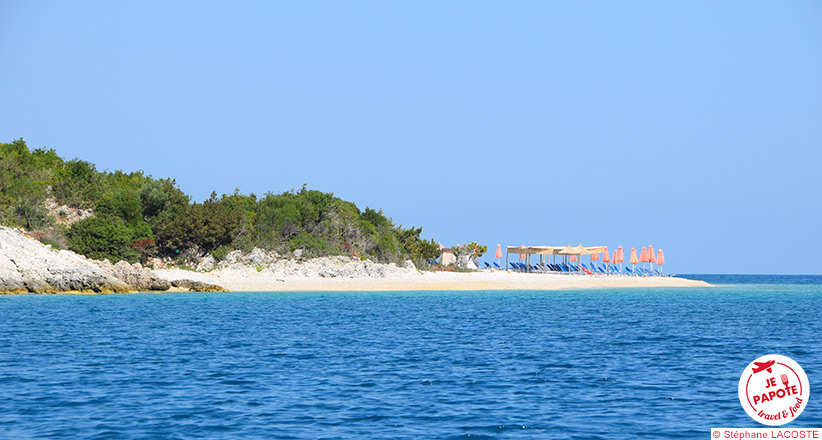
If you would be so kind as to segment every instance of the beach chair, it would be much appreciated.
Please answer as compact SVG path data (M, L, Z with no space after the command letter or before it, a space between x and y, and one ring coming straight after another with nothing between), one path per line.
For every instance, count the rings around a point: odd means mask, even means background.
M498 263L494 262L493 261L493 266L496 268L501 270L502 268L500 267Z
M484 262L485 267L488 269L492 269L492 267L488 262Z

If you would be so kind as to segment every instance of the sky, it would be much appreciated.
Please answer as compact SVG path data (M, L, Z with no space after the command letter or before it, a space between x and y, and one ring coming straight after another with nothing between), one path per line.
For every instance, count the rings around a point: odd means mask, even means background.
M490 261L496 245L596 245L664 248L668 272L822 274L822 202L822 3L813 0L692 2L622 1L219 2L213 1L36 2L0 0L0 142L23 138L31 148L52 147L65 159L78 158L95 163L100 170L141 170L156 177L172 177L197 201L212 193L279 193L303 186L332 193L361 207L380 208L398 224L423 227L423 236L450 245L475 241L488 245Z

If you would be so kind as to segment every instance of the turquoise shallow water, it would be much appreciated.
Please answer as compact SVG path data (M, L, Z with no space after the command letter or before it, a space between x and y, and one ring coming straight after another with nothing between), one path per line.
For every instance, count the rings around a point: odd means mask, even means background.
M525 438L708 438L711 427L758 427L742 410L737 397L737 383L745 365L763 354L776 353L792 357L804 367L811 382L811 396L806 411L788 427L822 426L822 323L822 285L812 279L810 284L726 284L712 288L678 289L488 292L146 294L101 296L0 296L0 438L84 438L107 439L156 438L400 439Z

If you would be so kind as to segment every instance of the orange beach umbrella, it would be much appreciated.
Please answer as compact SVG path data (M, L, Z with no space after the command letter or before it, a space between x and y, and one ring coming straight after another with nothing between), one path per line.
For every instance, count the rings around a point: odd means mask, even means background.
M633 248L631 249L630 260L630 264L634 265L638 264L637 252L635 248Z
M572 262L576 262L577 260L577 255L570 255L570 261Z
M602 261L605 263L609 263L610 261L609 251L607 247L605 247L603 253L603 257Z
M618 261L615 261L615 263L621 263L625 261L624 257L623 250L622 246L619 246L617 252L618 250Z
M501 244L498 244L496 250L495 258L501 258L502 256L501 248Z
M640 254L639 261L642 262L647 262L649 261L648 256L648 251L647 247L643 247Z
M592 261L599 261L600 259L600 257L598 253L593 253L595 254L591 254L591 257Z
M519 257L521 259L525 259L526 257L524 253L521 253ZM524 244L520 247L524 248L525 247Z
M665 264L665 260L663 250L661 249L659 249L657 255L656 261L658 265L663 265Z
M656 263L656 258L653 246L649 244L648 249L648 261L651 263Z

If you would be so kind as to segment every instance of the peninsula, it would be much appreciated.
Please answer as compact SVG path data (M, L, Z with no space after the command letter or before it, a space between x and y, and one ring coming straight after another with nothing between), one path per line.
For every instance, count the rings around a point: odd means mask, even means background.
M454 290L547 289L683 286L706 286L701 282L668 277L642 277L511 273L507 271L452 271L455 266L439 258L442 247L434 240L421 238L422 228L397 225L379 209L363 209L330 194L304 188L278 194L268 192L261 198L236 192L219 196L215 193L202 203L192 202L173 179L156 179L141 172L98 172L94 164L77 159L65 161L50 149L30 150L22 139L0 145L0 254L0 293L44 293L67 292L102 293L181 290L214 291ZM488 247L472 243L452 248L457 266L480 256Z

